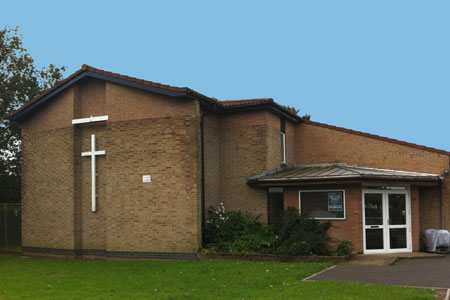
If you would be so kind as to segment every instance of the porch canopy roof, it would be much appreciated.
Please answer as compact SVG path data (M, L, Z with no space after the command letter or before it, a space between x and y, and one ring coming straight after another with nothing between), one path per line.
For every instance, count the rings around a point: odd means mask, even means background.
M396 170L374 168L342 163L329 163L325 164L319 164L295 166L291 166L271 171L266 171L261 174L247 178L247 184L254 186L279 186L304 184L344 183L373 182L382 183L382 182L411 184L420 185L438 185L442 178L439 174L420 173Z

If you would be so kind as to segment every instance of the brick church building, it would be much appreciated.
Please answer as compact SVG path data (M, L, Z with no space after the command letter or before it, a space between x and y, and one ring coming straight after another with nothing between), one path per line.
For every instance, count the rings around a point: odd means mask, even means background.
M363 253L407 252L420 250L420 233L429 228L450 229L450 152L305 120L285 109L271 99L258 99L231 101L217 101L188 88L179 88L107 72L84 65L80 70L8 116L10 120L19 122L22 130L23 163L22 170L22 240L24 253L116 257L195 259L202 240L206 208L223 202L227 210L242 210L257 215L266 223L276 223L281 209L293 206L302 214L333 223L329 233L335 242L346 238L354 243L356 251Z

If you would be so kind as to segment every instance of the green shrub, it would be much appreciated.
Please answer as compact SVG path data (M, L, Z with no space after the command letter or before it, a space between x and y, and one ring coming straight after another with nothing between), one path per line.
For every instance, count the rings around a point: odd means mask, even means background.
M331 223L327 222L323 222L299 215L296 209L290 206L286 211L282 213L281 220L274 228L274 232L277 236L277 247L278 252L293 255L308 255L312 254L325 255L329 255L330 253L328 246L329 237L327 233L329 228L331 227Z
M319 255L328 255L330 252L328 248L328 243L329 239L327 232L331 225L329 222L322 222L299 215L297 211L291 207L282 215L280 223L273 228L269 226L264 225L258 221L258 218L248 213L236 212L226 212L222 202L217 209L213 207L209 207L209 216L205 232L205 247L214 251L233 253L275 253L291 255L300 255L305 256L314 254Z
M351 257L354 249L353 243L350 241L346 240L342 240L336 248L335 253L338 257L339 256Z
M210 217L207 222L205 237L206 246L220 252L237 253L269 253L275 242L275 237L268 227L259 222L258 218L248 213L236 212L226 212L222 202L217 209L210 207L209 212Z
M295 242L287 246L287 248L280 248L280 252L284 254L293 255L307 256L312 254L311 248L307 241L302 241L300 242Z

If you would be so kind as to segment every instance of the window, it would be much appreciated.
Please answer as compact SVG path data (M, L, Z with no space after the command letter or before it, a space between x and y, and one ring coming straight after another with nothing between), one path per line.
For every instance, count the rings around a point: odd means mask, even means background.
M286 124L286 120L282 118L280 118L280 130L281 152L281 165L286 164Z
M269 187L268 190L268 221L269 225L276 224L280 223L281 213L283 212L284 206L284 199L283 188L279 187Z
M301 215L305 215L315 219L336 220L343 220L346 218L345 211L345 190L316 190L312 191L304 190L299 192L299 210Z
M281 163L284 164L286 163L286 137L285 133L281 132Z

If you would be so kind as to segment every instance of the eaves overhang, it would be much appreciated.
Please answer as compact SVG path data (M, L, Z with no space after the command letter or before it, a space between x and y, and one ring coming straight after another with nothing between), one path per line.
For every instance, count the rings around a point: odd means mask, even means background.
M253 104L239 105L228 107L224 111L224 113L231 112L240 112L251 111L255 110L266 109L294 123L301 123L304 121L301 117L286 110L280 105L274 102L265 102L263 103L257 103Z
M175 91L149 85L124 79L89 71L83 71L67 81L57 86L52 90L41 97L37 101L33 101L25 105L20 109L8 115L7 118L13 121L21 121L27 117L37 109L46 103L55 96L68 88L78 82L80 82L88 78L94 78L110 82L151 92L172 97L180 97L189 96L189 90L183 91Z
M286 119L296 123L302 122L302 118L290 112L281 106L274 102L253 104L237 105L230 107L224 105L219 101L204 95L189 88L185 87L176 87L157 83L101 70L85 65L80 69L53 87L6 116L7 119L20 122L24 120L38 109L47 103L57 95L75 84L83 81L89 78L93 78L155 93L171 97L183 97L197 99L200 103L202 109L219 114L262 109L267 109Z
M364 167L339 163L340 164L322 164L302 166L293 166L276 170L264 172L261 174L247 178L247 184L251 186L281 186L298 185L321 184L355 183L382 182L399 183L421 185L438 185L442 182L443 177L437 174L432 174L412 172Z

